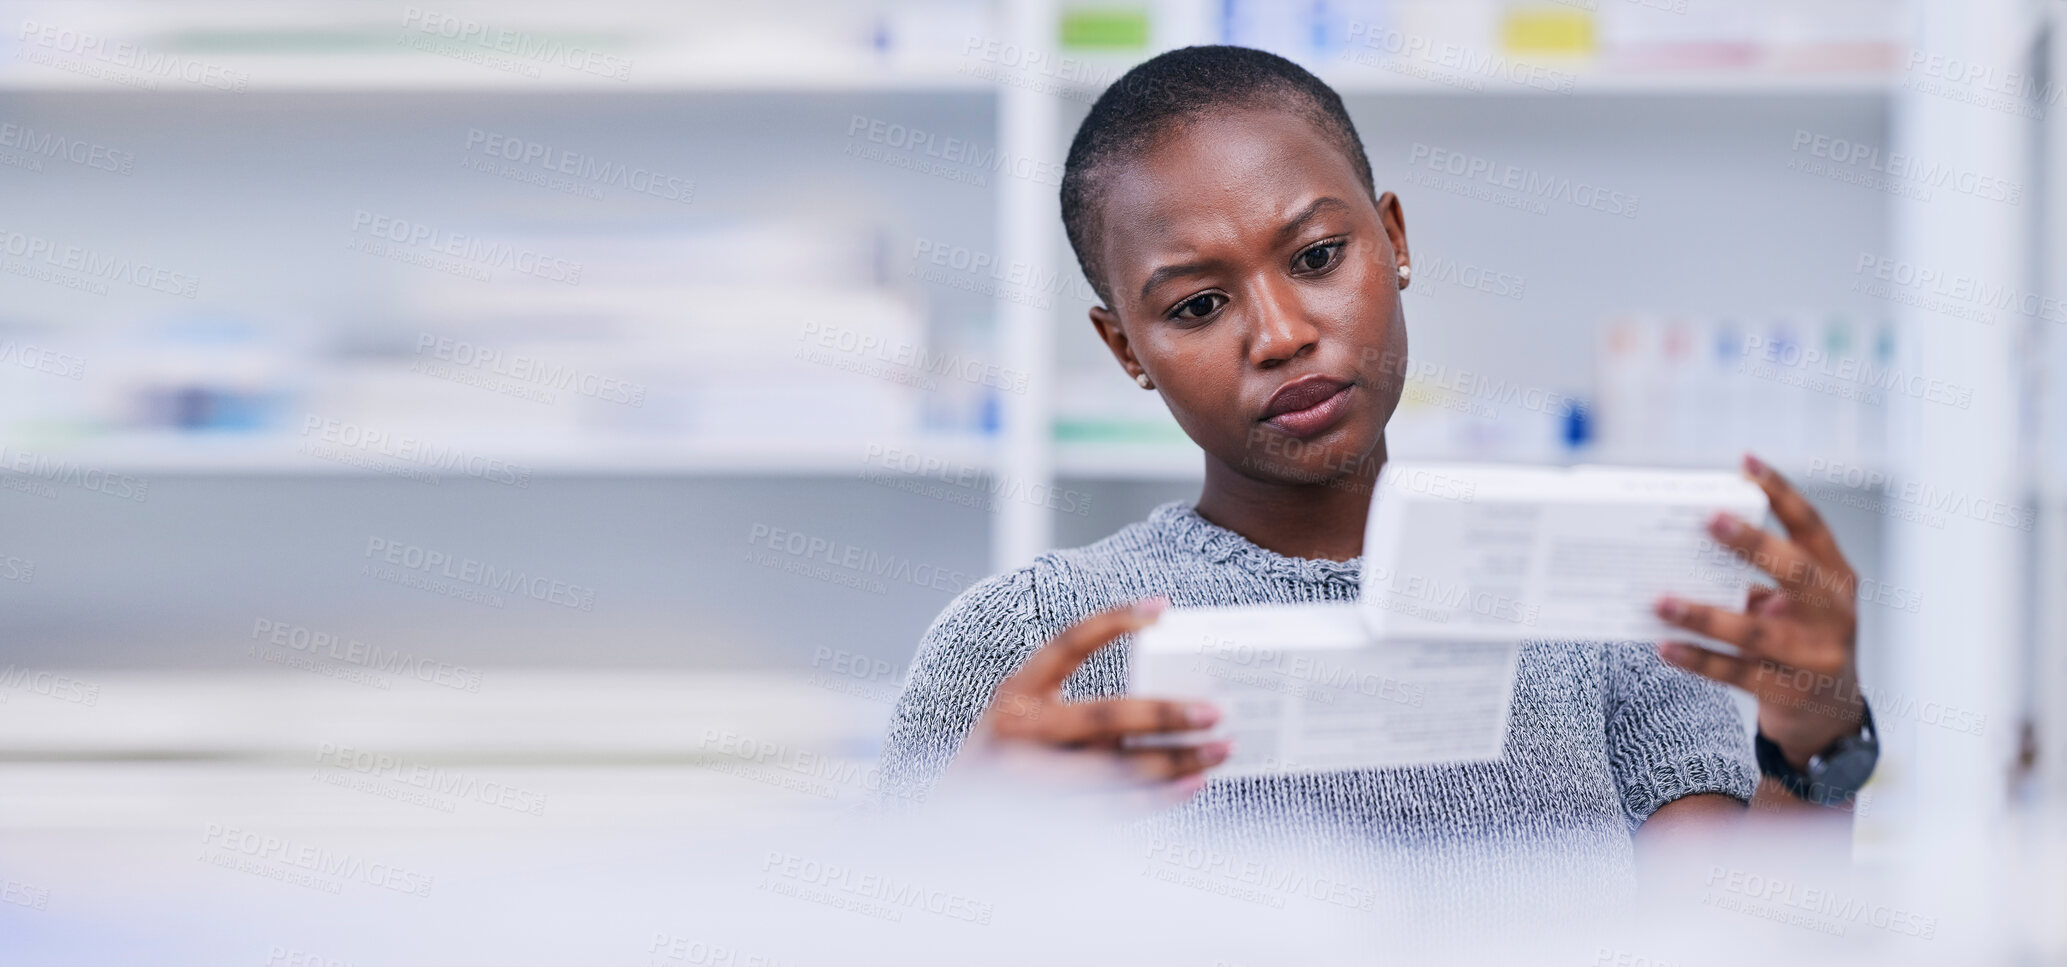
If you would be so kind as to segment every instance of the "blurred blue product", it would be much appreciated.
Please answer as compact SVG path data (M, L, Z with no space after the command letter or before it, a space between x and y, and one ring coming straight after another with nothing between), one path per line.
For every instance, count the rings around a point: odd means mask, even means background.
M1593 430L1589 404L1576 396L1568 396L1562 417L1562 441L1568 454L1576 454L1590 447L1593 437Z
M1719 369L1727 371L1744 355L1743 337L1732 321L1725 319L1718 323L1715 330L1715 361Z
M1002 401L996 388L984 386L979 411L979 432L986 437L996 437L1002 430Z
M1339 56L1345 50L1353 24L1363 31L1384 20L1390 0L1222 0L1219 42L1271 51L1313 69L1325 67L1325 61Z
M176 316L152 323L137 343L137 354L130 367L135 379L130 419L137 427L195 432L260 432L276 424L291 397L284 383L288 367L284 349L271 339L264 325L238 316L201 314Z

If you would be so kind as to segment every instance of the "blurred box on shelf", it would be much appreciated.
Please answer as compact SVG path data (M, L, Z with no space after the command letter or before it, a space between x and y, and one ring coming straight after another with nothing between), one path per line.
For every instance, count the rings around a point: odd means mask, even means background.
M1388 455L1395 458L1540 463L1566 462L1586 442L1585 399L1580 391L1559 388L1552 380L1510 378L1424 356L1409 359L1398 406L1387 427ZM1576 424L1580 437L1572 438Z
M1592 11L1575 5L1555 3L1519 3L1506 6L1500 29L1501 49L1511 54L1543 58L1590 59L1596 51L1596 18Z
M1867 71L1893 67L1898 8L1888 0L1735 0L1726 4L1697 0L1624 0L1600 5L1604 66L1617 71L1660 71L1720 69L1762 69L1779 73L1848 70Z
M528 1L427 6L171 4L133 0L69 7L36 15L0 37L0 82L20 86L78 86L157 81L167 86L225 90L545 87L604 90L615 88L856 86L881 81L948 82L965 54L969 37L994 35L993 5L983 0L904 0L867 4L812 0L763 5L703 0L673 4L573 5ZM144 64L98 78L59 66L48 54L71 57L81 35L97 38L102 50L141 50ZM192 65L181 73L152 66L162 62Z
M939 378L923 369L928 357L923 318L916 306L895 292L871 288L780 289L761 285L686 284L670 286L625 283L556 292L466 292L447 289L416 307L423 327L387 368L467 389L464 409L437 418L449 424L519 429L537 423L540 409L560 409L560 418L581 431L717 439L820 439L915 431L921 391Z
M1850 466L1878 467L1884 459L1888 403L1895 397L1962 408L1971 404L1974 390L1933 377L1900 357L1900 343L1892 323L1837 312L1779 311L1710 316L1629 312L1604 320L1595 327L1595 374L1569 385L1541 378L1512 379L1467 365L1421 356L1409 360L1399 405L1387 429L1389 452L1397 458L1539 463L1601 462L1689 467L1732 465L1745 452L1755 452L1782 466L1797 467L1820 461Z
M311 377L306 321L255 318L224 311L192 310L166 315L146 314L118 322L20 327L0 331L0 360L40 374L41 378L8 379L0 393L0 428L12 439L71 440L118 432L236 435L266 432L279 427Z
M1360 82L1498 92L1539 86L1566 94L1570 87L1530 82L1530 68L1632 75L1693 71L1749 72L1874 71L1893 66L1897 9L1885 0L1580 0L1227 0L1219 6L1217 42L1268 49L1357 87Z
M525 272L501 259L486 273L426 272L420 265L382 259L370 277L377 295L351 315L322 321L204 311L86 329L22 320L15 355L47 360L61 373L0 392L0 421L15 442L33 438L91 447L118 462L127 443L148 443L149 460L176 459L181 437L243 437L246 456L264 466L299 466L288 455L315 435L414 440L548 462L606 451L691 455L711 449L769 454L780 466L868 441L979 437L996 430L999 392L1027 392L1027 379L985 357L986 328L959 320L930 335L923 291L888 272L882 232L864 224L774 220L642 233L507 233L469 238L466 251L550 253L557 272ZM91 363L93 380L67 376ZM212 445L207 460L234 456ZM62 331L63 347L43 336Z
M1817 0L1807 3L1781 4L1772 10L1766 33L1769 65L1778 71L1892 71L1897 67L1900 48L1896 5L1887 0Z
M1737 316L1699 317L1628 314L1605 321L1597 330L1599 456L1619 462L1686 464L1728 463L1749 451L1787 467L1819 460L1872 466L1883 459L1887 402L1894 393L1959 407L1972 392L1907 370L1898 363L1898 345L1893 325L1833 312L1777 311Z

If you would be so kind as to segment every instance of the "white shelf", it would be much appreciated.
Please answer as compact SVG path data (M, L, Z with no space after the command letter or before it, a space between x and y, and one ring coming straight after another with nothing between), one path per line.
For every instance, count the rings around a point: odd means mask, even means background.
M456 443L465 453L499 461L534 475L638 474L741 476L857 477L868 471L895 473L870 458L869 446L942 460L954 466L992 466L992 445L982 438L918 436L884 440L861 437L844 440L683 441L651 438L605 438L582 441L512 442L503 445ZM31 442L18 443L20 449L55 464L133 474L240 473L279 475L391 477L408 479L403 470L460 482L467 475L369 453L364 466L300 452L301 437L217 437L183 434L137 434L66 446L39 446ZM11 474L35 480L34 474Z
M852 683L827 674L644 669L593 671L463 667L447 678L476 685L470 689L418 680L414 667L395 672L261 639L246 642L260 670L152 671L72 669L61 672L71 680L56 697L22 688L9 691L0 708L0 758L46 761L187 756L306 761L324 742L448 760L561 762L656 761L691 762L722 758L703 741L707 732L729 729L802 748L843 750L872 743L888 705L851 691Z
M986 83L957 73L961 37L988 33L988 7L979 0L949 6L902 4L881 9L831 0L775 7L707 2L638 5L558 4L532 0L430 7L339 4L248 4L219 0L191 0L177 4L117 0L41 11L29 21L45 28L0 36L0 89L223 93L293 91L383 92L436 91L730 91L985 90ZM78 38L101 41L89 49Z
M1581 65L1558 68L1573 77L1570 90L1547 89L1494 77L1475 77L1466 72L1438 72L1453 82L1394 72L1380 65L1322 64L1315 73L1344 97L1437 96L1464 98L1521 98L1659 96L1709 97L1791 95L1850 95L1870 97L1889 96L1899 83L1894 71L1876 69L1786 70L1751 67L1732 69L1630 70ZM1087 104L1105 85L1054 81L1057 91ZM1115 79L1139 58L1096 64L1088 73L1105 80Z
M584 93L607 96L630 92L835 94L852 92L985 93L995 90L990 82L949 68L920 70L862 65L841 66L780 60L743 65L669 64L630 74L623 82L562 70L537 77L515 76L462 63L447 66L395 58L260 62L235 68L250 74L244 93L363 93L389 96L406 93L466 92L505 93ZM205 95L227 94L204 86L161 82L152 90L32 64L0 71L0 91L25 92L87 91L160 95L182 91Z
M1484 81L1475 89L1402 75L1385 74L1375 67L1355 71L1332 71L1321 75L1344 96L1443 95L1462 97L1523 97L1534 98L1649 95L1701 97L1747 95L1814 95L1821 94L1887 96L1895 86L1895 76L1885 71L1778 71L1751 69L1735 70L1642 71L1578 70L1570 91L1551 90L1496 79Z

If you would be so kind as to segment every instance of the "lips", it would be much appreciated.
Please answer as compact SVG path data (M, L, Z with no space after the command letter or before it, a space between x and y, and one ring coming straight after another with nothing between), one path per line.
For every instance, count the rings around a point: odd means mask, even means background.
M1347 399L1355 384L1348 381L1319 375L1311 375L1287 383L1274 393L1266 405L1262 420L1296 436L1310 436L1331 428L1347 410Z

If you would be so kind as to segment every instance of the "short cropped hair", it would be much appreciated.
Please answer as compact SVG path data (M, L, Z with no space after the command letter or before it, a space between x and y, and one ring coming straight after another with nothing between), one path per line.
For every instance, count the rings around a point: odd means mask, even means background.
M1367 191L1376 197L1371 166L1340 96L1324 82L1292 61L1268 52L1248 48L1215 45L1187 47L1163 53L1131 69L1100 94L1072 141L1059 191L1065 231L1087 280L1108 308L1113 302L1103 266L1097 261L1094 235L1102 229L1095 213L1102 196L1104 177L1113 167L1152 147L1161 137L1201 117L1226 108L1274 107L1301 113L1346 153Z

